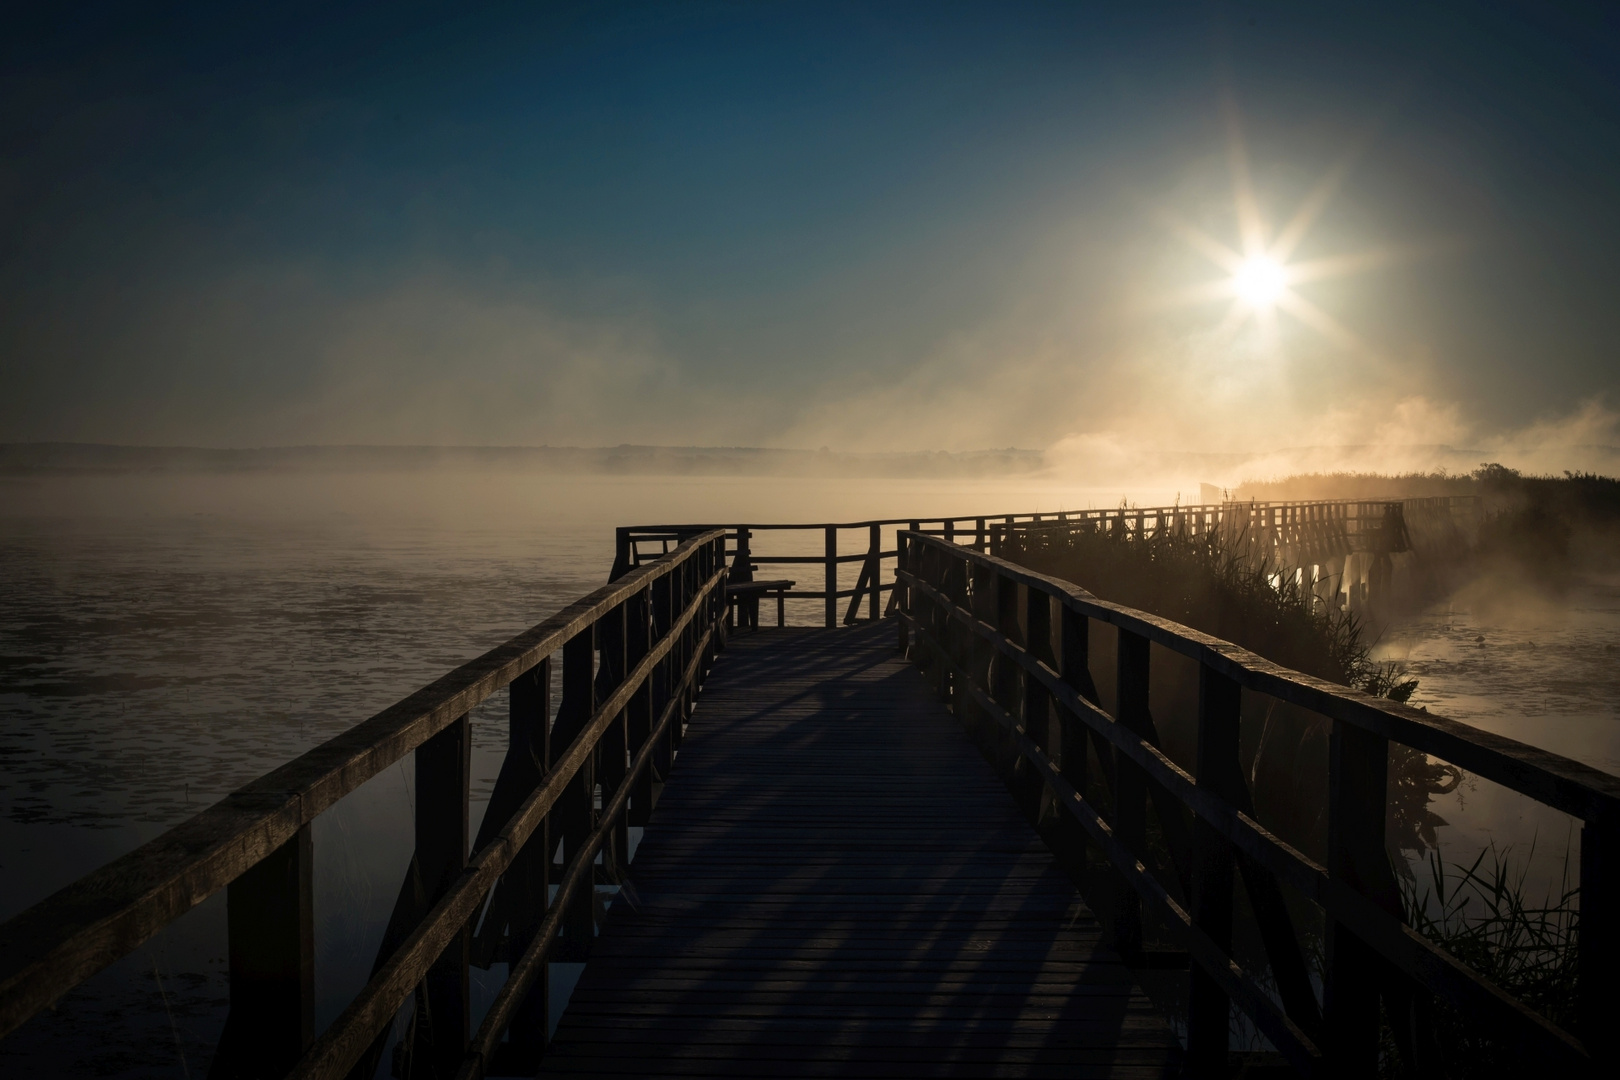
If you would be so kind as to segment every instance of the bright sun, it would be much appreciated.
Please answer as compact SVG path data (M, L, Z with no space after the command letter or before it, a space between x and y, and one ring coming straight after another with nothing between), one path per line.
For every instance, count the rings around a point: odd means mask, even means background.
M1296 212L1277 229L1268 226L1250 180L1250 169L1235 104L1227 101L1228 161L1232 175L1237 244L1230 244L1184 220L1168 208L1159 208L1156 216L1187 245L1215 266L1218 275L1178 288L1152 306L1227 302L1226 316L1208 332L1209 341L1231 343L1246 326L1253 326L1257 343L1267 349L1280 349L1278 330L1286 319L1298 323L1351 353L1366 356L1374 355L1367 343L1299 290L1312 282L1354 274L1417 254L1419 249L1380 248L1300 260L1296 253L1314 224L1333 199L1355 156L1349 152L1308 192Z
M1248 259L1237 268L1232 280L1233 288L1237 295L1251 306L1257 308L1270 307L1282 297L1287 285L1287 275L1283 267L1276 261L1266 256L1256 256Z

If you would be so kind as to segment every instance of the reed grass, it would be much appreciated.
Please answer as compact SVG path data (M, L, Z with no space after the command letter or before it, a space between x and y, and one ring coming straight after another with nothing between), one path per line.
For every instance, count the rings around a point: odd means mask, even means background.
M1404 918L1414 929L1532 1009L1567 1029L1573 1026L1578 999L1579 887L1570 883L1570 862L1567 850L1560 884L1537 901L1530 899L1527 873L1534 854L1534 842L1522 862L1512 859L1510 850L1489 846L1470 863L1446 863L1436 851L1429 854L1427 883L1405 879L1400 890ZM1395 1051L1392 1029L1387 1029L1382 1073L1390 1077L1421 1074L1426 1078L1486 1078L1526 1076L1525 1065L1513 1045L1441 1001L1414 1002L1415 1032L1422 1043L1406 1056Z
M1372 661L1364 623L1356 614L1334 607L1312 593L1291 569L1280 572L1252 558L1245 537L1230 538L1218 532L1165 531L1139 539L1125 531L1088 528L1082 524L1065 528L1018 531L1006 539L1002 553L1011 560L1078 584L1104 599L1149 611L1240 645L1296 670L1405 702L1417 687L1397 665Z

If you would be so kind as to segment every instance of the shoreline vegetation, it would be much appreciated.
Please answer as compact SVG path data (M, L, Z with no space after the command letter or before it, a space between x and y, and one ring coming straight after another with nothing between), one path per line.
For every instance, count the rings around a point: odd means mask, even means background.
M1561 589L1580 573L1620 571L1620 479L1589 473L1566 472L1561 476L1527 475L1497 463L1485 463L1469 474L1413 473L1387 476L1367 473L1308 474L1271 481L1243 483L1230 492L1235 501L1282 501L1473 496L1482 500L1479 534L1461 566L1429 568L1429 577L1452 588L1464 577L1490 572L1508 575L1523 584Z
M1297 670L1393 700L1406 702L1419 685L1399 664L1370 659L1382 612L1359 615L1329 605L1299 585L1290 569L1251 565L1240 556L1243 545L1216 534L1171 533L1138 541L1121 532L1081 529L1024 531L1003 544L1004 556L1038 571L1074 582L1106 600L1140 608L1235 643ZM1387 848L1407 923L1552 1021L1568 1026L1576 997L1579 891L1566 872L1562 886L1539 900L1528 895L1527 868L1534 848L1521 859L1510 847L1491 845L1470 862L1446 863L1435 830L1447 824L1429 805L1467 779L1462 770L1396 743L1390 743ZM1265 501L1478 494L1483 502L1478 536L1468 550L1449 553L1458 565L1428 568L1408 581L1432 595L1393 599L1403 609L1487 574L1512 576L1533 587L1559 589L1574 573L1614 568L1620 525L1620 481L1601 476L1527 477L1493 463L1466 477L1342 474L1242 485L1232 495ZM1261 822L1317 857L1325 841L1325 779L1329 725L1277 706L1245 703L1242 760ZM1475 1077L1521 1075L1523 1065L1511 1048L1483 1034L1444 1004L1407 993L1401 1016L1387 1013L1382 1071L1389 1076ZM1183 704L1191 687L1169 687L1164 715L1154 712L1167 755L1188 767L1197 724ZM1305 917L1306 934L1320 936L1320 925Z

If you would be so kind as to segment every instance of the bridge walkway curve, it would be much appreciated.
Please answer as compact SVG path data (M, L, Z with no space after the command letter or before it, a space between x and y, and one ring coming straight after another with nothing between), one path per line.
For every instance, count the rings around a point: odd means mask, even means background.
M888 621L845 629L771 630L734 637L710 674L675 764L632 866L544 1059L541 1076L813 1077L1036 1076L1157 1077L1180 1073L1180 1047L1167 1024L1103 941L1096 921L993 772L916 670L895 654L893 623Z

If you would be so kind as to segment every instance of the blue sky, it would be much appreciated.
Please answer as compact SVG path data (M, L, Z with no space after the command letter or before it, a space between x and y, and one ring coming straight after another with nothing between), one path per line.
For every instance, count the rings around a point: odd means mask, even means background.
M267 6L68 5L36 11L0 47L0 438L251 445L311 442L833 444L855 448L1031 446L1173 418L1154 438L1196 447L1238 438L1195 418L1245 405L1276 417L1275 438L1338 437L1416 398L1460 436L1519 428L1615 397L1620 326L1620 26L1609 7L1476 5L706 4ZM1342 335L1285 316L1229 332L1227 299L1173 304L1188 285L1227 274L1201 257L1172 222L1236 246L1233 151L1238 135L1258 206L1273 232L1335 165L1346 170L1294 257L1373 253L1358 272L1297 286Z

